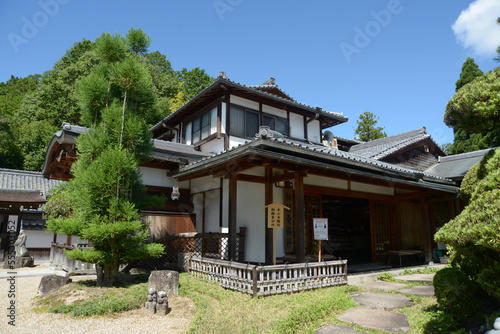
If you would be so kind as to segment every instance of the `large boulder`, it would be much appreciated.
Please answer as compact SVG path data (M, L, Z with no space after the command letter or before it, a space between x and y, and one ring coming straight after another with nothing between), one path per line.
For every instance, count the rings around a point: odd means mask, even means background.
M177 271L165 270L159 270L155 271L152 271L149 277L148 284L148 289L154 288L157 291L165 291L169 295L178 295L179 279L179 274Z
M46 275L48 276L43 276L40 282L38 293L43 296L47 296L48 295L54 291L67 284L72 282L72 279L67 277L60 276L54 275Z

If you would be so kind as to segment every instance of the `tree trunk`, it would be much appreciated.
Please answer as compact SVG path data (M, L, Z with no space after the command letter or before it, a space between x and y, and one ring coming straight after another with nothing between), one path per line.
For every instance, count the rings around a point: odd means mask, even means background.
M104 268L104 286L108 287L112 287L117 286L118 280L118 275L119 265L111 264L109 265L105 265Z
M128 88L126 87L125 89L124 100L122 114L122 123L121 127L120 142L120 148L122 144L122 142L124 127L125 110L127 97L127 92Z

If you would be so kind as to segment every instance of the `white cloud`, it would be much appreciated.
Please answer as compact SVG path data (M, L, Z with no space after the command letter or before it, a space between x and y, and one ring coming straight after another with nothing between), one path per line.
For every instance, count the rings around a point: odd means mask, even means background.
M458 40L467 48L471 48L476 55L487 56L496 55L496 50L500 43L500 25L497 24L497 18L500 17L500 0L476 0L471 3L467 9L462 11L458 18L452 26L454 33Z

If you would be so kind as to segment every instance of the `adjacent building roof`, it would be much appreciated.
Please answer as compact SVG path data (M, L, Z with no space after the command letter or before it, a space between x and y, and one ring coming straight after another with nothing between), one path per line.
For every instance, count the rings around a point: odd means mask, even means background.
M277 88L277 85L266 81L263 85L255 86L248 86L229 80L223 71L217 78L208 86L185 104L152 127L151 130L155 138L159 136L164 130L162 124L169 126L176 126L190 114L221 96L221 92L225 92L251 98L259 98L264 100L271 105L282 108L285 107L306 113L308 113L312 116L317 116L321 123L323 128L329 127L337 124L347 122L348 118L340 113L332 112L323 110L317 107L312 107L298 102L292 99L287 95L284 97L267 90L267 88Z
M381 160L389 156L397 153L405 149L409 146L424 141L429 141L434 144L437 149L441 152L443 156L445 155L427 132L425 127L423 127L418 129L387 137L374 140L354 145L350 148L349 152L377 160Z
M469 170L473 166L477 163L480 162L487 153L493 149L486 149L483 150L466 153L440 157L438 163L432 166L425 170L425 172L437 176L449 178L455 180L462 180L465 175Z
M42 173L36 172L7 169L0 169L0 202L9 203L42 203L46 202L46 196L50 189L64 181L54 180L50 180L43 177Z
M54 175L66 175L69 179L69 172L72 162L76 160L75 145L78 136L88 131L88 128L74 125L67 123L62 123L62 129L53 136L48 147L44 165L42 169L42 174L48 177L52 177L59 178ZM181 144L177 143L154 139L153 142L154 150L153 148L152 159L159 161L185 164L213 154L196 151L192 145Z

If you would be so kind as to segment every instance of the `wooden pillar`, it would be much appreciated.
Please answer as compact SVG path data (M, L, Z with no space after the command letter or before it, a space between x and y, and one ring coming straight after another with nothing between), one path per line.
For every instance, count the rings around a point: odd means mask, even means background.
M305 238L304 234L305 224L304 190L303 177L299 171L295 171L295 201L296 235L296 252L297 262L301 263L305 262Z
M268 219L267 210L266 208L265 217L265 264L273 264L273 230L270 228L268 228ZM268 167L265 167L265 176L266 180L265 187L265 205L273 203L273 185L270 181L272 174L272 168Z
M237 223L237 174L231 174L229 181L229 207L228 218L229 240L229 258L232 262L236 260L236 241L237 233L236 229Z
M430 225L429 220L426 200L425 195L424 193L421 193L420 199L422 214L422 223L424 243L424 252L425 260L428 261L432 261L431 237L430 230Z

